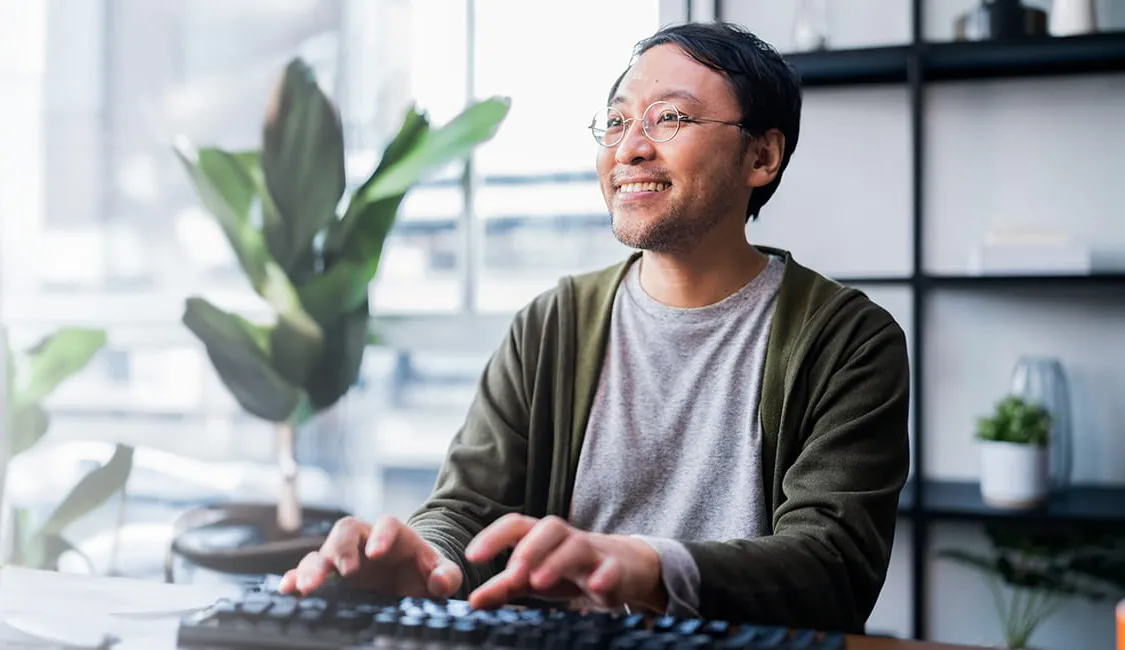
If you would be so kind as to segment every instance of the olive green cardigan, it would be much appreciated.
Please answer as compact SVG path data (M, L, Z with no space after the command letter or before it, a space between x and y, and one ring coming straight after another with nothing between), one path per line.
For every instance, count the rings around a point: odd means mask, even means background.
M786 260L768 345L760 403L764 488L772 520L771 534L756 539L684 541L700 572L700 613L701 617L861 633L884 583L895 529L899 495L908 473L909 372L905 335L891 316L856 289L844 287L798 264L787 251L759 247ZM619 264L595 273L565 278L517 313L504 340L486 366L464 424L453 439L432 495L408 521L423 537L461 564L465 579L460 598L503 568L504 557L484 566L466 563L462 550L488 524L506 512L567 517L582 443L604 355L615 291L636 254Z

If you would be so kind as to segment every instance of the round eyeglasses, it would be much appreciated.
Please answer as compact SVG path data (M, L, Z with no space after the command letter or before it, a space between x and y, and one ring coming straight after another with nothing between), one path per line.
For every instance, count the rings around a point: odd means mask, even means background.
M648 106L641 118L641 128L646 137L654 142L661 143L669 141L677 135L682 123L713 123L743 127L742 122L736 122L690 116L680 112L675 105L665 101L657 101ZM629 124L637 118L625 118L621 112L608 106L595 114L589 127L594 138L601 146L612 147L621 142L627 132Z

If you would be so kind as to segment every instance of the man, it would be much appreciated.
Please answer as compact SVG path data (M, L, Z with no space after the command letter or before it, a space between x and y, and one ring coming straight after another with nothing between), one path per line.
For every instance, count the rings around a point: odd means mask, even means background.
M788 252L748 244L744 227L775 191L797 143L801 97L797 78L772 48L737 27L721 24L689 24L665 29L638 45L633 62L611 90L609 105L590 124L598 146L597 169L616 238L641 251L615 267L563 280L522 309L485 370L464 425L455 436L432 496L406 524L385 516L371 525L350 518L337 525L323 547L283 577L281 590L311 592L333 571L361 586L406 595L467 597L475 607L491 607L527 597L574 600L598 606L861 633L886 577L899 496L908 472L908 361L903 332L888 314L855 289L845 288L800 265Z

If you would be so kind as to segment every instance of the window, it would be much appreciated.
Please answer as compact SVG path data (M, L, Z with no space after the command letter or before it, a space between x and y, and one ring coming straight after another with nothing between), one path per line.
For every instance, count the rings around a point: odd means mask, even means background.
M561 3L529 3L516 0L478 1L474 82L477 95L512 94L512 112L494 142L480 149L475 159L480 185L474 204L481 234L476 308L484 312L516 310L564 274L592 270L619 260L629 252L610 235L608 215L593 168L597 147L586 127L594 112L606 103L610 85L628 65L633 45L657 29L659 3L647 0L608 3L590 0ZM543 28L514 30L515 25L535 25Z
M531 3L514 0L123 0L111 3L28 2L0 3L0 186L0 317L14 346L21 349L62 324L106 327L109 345L89 366L49 397L53 425L40 452L66 476L107 457L114 441L143 446L130 491L129 521L164 523L185 504L226 497L271 499L277 485L269 426L243 413L220 382L197 341L180 323L185 297L199 293L246 315L269 314L249 288L211 217L203 212L170 149L175 134L229 147L256 146L269 90L289 57L303 55L342 110L352 184L369 173L411 102L442 124L461 111L470 97L512 96L513 109L498 135L471 158L435 173L408 195L386 250L371 298L386 343L368 350L360 386L300 437L305 498L370 514L390 507L400 515L422 497L470 403L481 368L516 310L566 273L581 272L617 261L629 252L613 239L594 172L596 145L585 127L640 39L657 29L657 1ZM23 502L43 513L66 480L50 485L24 485ZM90 536L113 524L117 510L108 507L81 527ZM202 482L189 478L200 462L215 479Z

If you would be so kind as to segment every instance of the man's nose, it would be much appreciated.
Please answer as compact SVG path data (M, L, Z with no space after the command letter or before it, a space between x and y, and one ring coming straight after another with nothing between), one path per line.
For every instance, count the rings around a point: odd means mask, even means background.
M645 135L640 121L635 120L628 123L623 139L618 143L615 155L616 162L623 164L631 164L639 161L652 159L655 153L654 143Z

